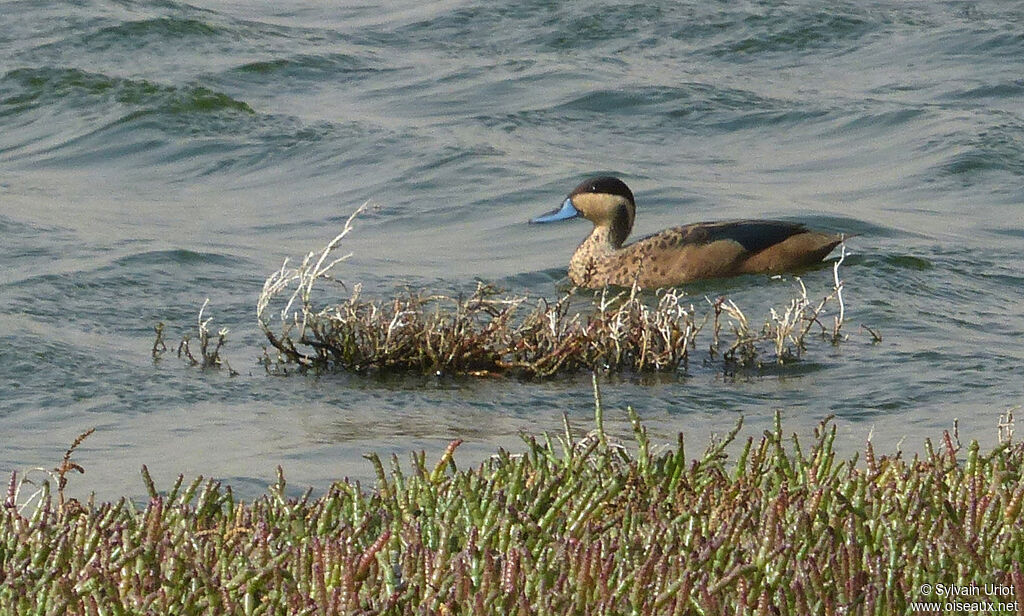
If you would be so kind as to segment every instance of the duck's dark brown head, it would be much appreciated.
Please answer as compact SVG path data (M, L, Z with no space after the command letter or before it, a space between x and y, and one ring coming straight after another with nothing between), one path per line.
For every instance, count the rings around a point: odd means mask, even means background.
M596 227L607 227L609 231L609 240L615 249L620 247L631 231L635 218L635 201L632 193L626 184L617 178L609 176L602 176L586 180L573 189L560 208L530 221L536 223L551 222L581 216L593 222Z

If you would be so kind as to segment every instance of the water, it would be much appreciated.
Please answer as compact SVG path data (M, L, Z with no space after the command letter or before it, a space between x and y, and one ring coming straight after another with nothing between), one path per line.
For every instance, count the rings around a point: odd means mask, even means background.
M850 340L839 347L813 346L807 361L793 368L731 378L701 365L675 378L617 378L603 387L612 430L625 434L623 407L633 404L661 443L683 430L693 451L744 415L744 435L758 435L781 408L788 429L805 434L827 414L836 414L844 451L858 450L870 433L881 450L916 450L960 419L961 436L993 444L999 414L1024 399L1024 266L1024 78L1024 16L1012 2L697 3L523 2L506 6L481 0L330 5L319 3L125 1L5 2L0 8L0 471L54 465L77 433L97 427L76 457L88 470L72 487L108 498L144 491L136 471L145 462L163 487L179 472L223 478L248 498L260 493L281 464L294 485L324 486L340 476L372 477L362 453L427 449L435 458L451 438L466 439L456 458L465 465L518 442L517 433L559 428L562 411L582 430L593 413L588 376L543 383L432 378L268 377L254 364L262 346L253 311L262 280L284 261L326 243L356 206L370 199L381 207L360 218L341 277L382 298L404 287L463 291L484 279L516 292L553 297L573 248L588 231L584 222L529 228L524 220L553 208L579 180L602 171L622 175L639 199L638 236L687 221L772 216L856 234L844 267ZM241 376L199 372L170 357L154 364L149 355L157 320L180 336L209 296L213 326L231 328L226 355ZM692 286L695 304L725 292L757 319L792 296L793 283L754 276ZM804 274L813 295L830 284L828 267ZM860 323L882 332L883 342L873 346Z

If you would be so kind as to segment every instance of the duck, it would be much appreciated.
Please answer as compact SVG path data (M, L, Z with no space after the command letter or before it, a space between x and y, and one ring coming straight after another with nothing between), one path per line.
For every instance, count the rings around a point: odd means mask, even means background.
M801 223L773 220L738 220L703 222L670 228L623 245L635 225L636 205L632 191L618 177L602 176L588 179L576 186L557 209L529 221L534 225L582 217L593 223L593 230L575 251L569 262L568 277L575 286L596 289L611 286L651 289L681 285L699 280L731 277L746 274L776 274L805 268L821 261L844 240L844 235L811 230Z

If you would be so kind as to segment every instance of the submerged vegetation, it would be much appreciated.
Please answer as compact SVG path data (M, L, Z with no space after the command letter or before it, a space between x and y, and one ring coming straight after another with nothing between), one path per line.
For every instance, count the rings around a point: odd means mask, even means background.
M379 477L372 491L347 481L335 483L323 496L288 497L283 472L265 495L248 504L235 498L230 488L202 477L160 493L143 468L149 501L102 503L64 498L65 473L80 469L69 451L52 475L59 489L55 500L46 481L33 494L24 476L12 475L0 520L0 612L7 614L689 614L891 614L911 612L925 585L1011 587L1010 595L983 597L1005 614L1024 604L1024 536L1022 521L1024 447L1006 435L996 449L984 454L975 442L964 448L947 432L937 448L927 441L925 456L878 455L867 442L863 462L835 460L836 426L823 421L809 445L785 434L779 421L759 439L747 439L734 463L724 453L740 427L693 459L686 457L681 434L677 445L657 452L637 415L629 408L635 442L627 448L605 434L599 394L595 430L578 440L567 423L560 437L525 437L525 454L501 451L476 468L458 468L455 440L434 465L416 453L408 467L369 456ZM943 601L978 601L977 596Z
M503 374L539 378L590 371L672 372L686 367L693 358L700 356L703 361L721 361L726 370L789 362L802 356L811 333L835 345L842 341L845 313L839 269L846 251L833 266L833 285L819 302L811 301L800 278L798 295L758 325L728 298L707 299L704 311L698 310L679 289L665 289L652 297L635 288L611 295L607 289L595 296L589 310L574 310L580 303L575 287L553 302L521 296L500 296L492 286L480 284L469 297L408 293L389 300L364 300L357 284L346 301L319 308L313 298L316 281L331 277L332 269L351 255L335 257L333 253L352 230L352 222L361 209L352 214L341 233L318 253L311 251L297 267L284 266L267 279L257 305L257 322L277 355L264 357L265 367L293 364L318 370L385 371L480 375ZM828 308L836 310L830 325L822 321ZM270 308L274 303L284 303L279 312ZM697 337L708 329L703 344ZM706 355L697 348L706 343Z

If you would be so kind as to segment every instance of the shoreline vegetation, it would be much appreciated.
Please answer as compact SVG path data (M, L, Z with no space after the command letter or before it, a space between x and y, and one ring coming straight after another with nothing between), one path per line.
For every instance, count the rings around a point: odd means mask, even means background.
M837 460L833 447L837 427L826 418L808 443L784 432L779 415L760 438L747 438L734 462L725 456L742 423L695 458L687 457L682 433L673 447L655 448L635 410L626 409L633 428L633 443L616 443L603 429L604 413L595 375L595 428L582 438L566 422L563 435L524 436L524 453L499 452L475 468L458 467L456 439L435 463L419 452L406 464L369 455L378 479L370 490L348 480L336 482L321 496L288 497L283 470L266 494L249 503L235 498L230 487L201 477L159 491L143 466L148 503L78 501L64 496L69 474L85 471L72 459L78 438L57 467L40 484L12 474L0 519L0 612L7 614L710 614L909 614L915 601L930 601L921 588L1014 588L1011 595L980 599L1024 606L1024 533L1022 529L1024 446L1012 440L1012 413L1000 423L1000 444L988 453L945 432L937 446L927 439L924 455L905 458L900 451L880 456L867 441L862 459ZM941 601L978 602L975 595Z

